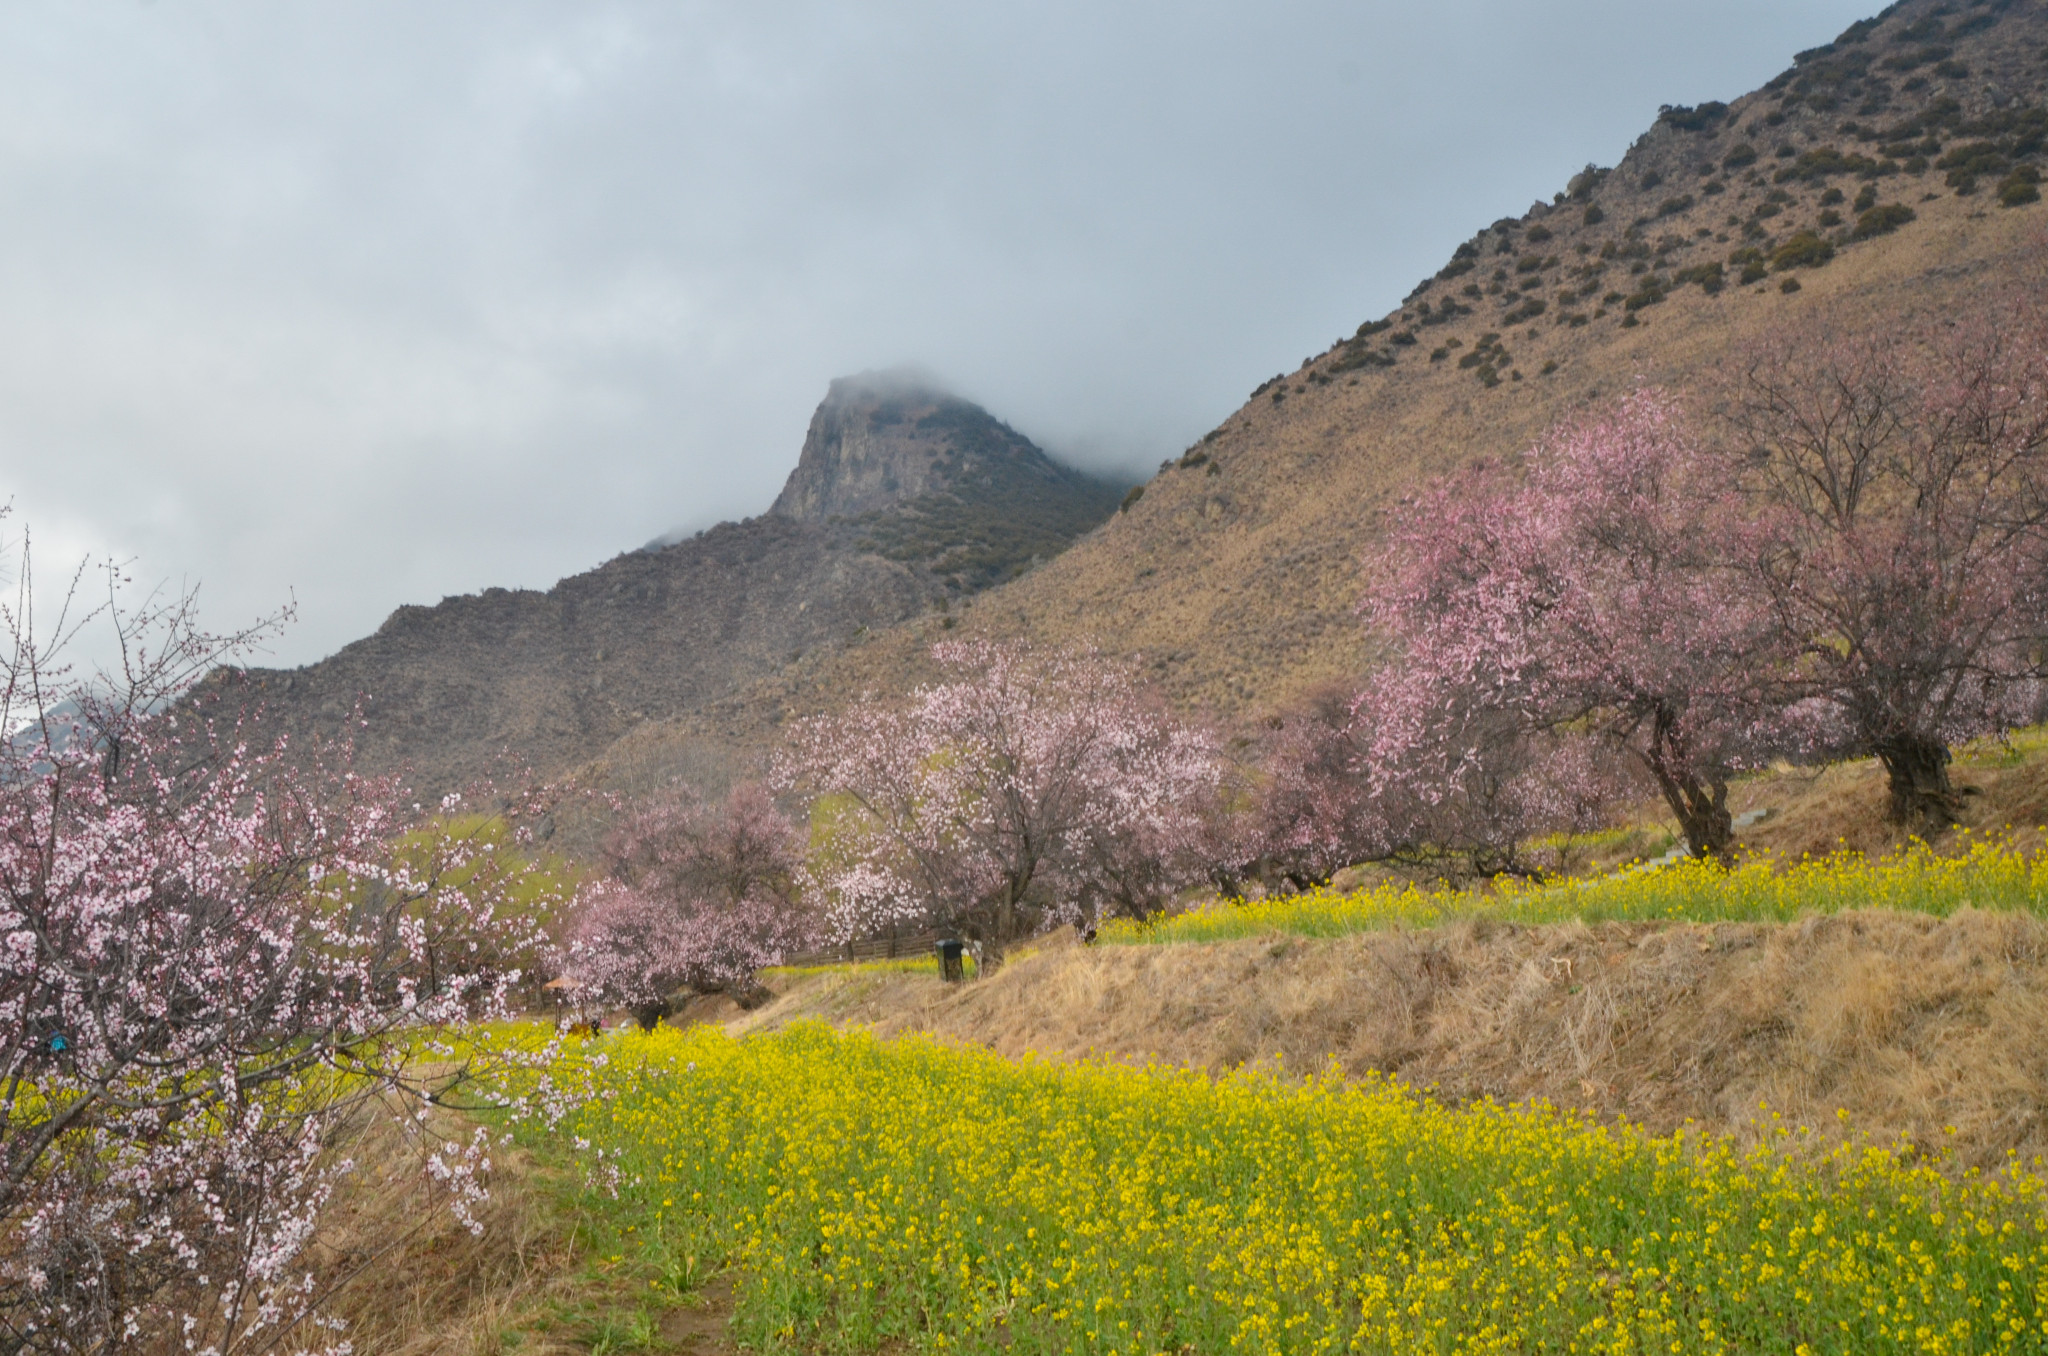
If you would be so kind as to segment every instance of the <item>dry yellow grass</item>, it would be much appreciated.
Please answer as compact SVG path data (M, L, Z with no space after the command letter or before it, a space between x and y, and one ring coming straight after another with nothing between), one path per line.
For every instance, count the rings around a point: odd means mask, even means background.
M1335 1061L1349 1075L1385 1070L1450 1100L1543 1098L1667 1131L1688 1122L1747 1137L1762 1107L1835 1135L1844 1109L1849 1129L1952 1154L1965 1167L2048 1152L2048 926L2032 918L1965 911L1947 919L1864 912L1791 924L1485 926L1319 940L1286 938L1150 947L1049 946L980 983L952 989L925 975L808 976L732 1029L761 1031L809 1016L889 1034L917 1030L1019 1056L1153 1058L1216 1070L1259 1061L1306 1073Z

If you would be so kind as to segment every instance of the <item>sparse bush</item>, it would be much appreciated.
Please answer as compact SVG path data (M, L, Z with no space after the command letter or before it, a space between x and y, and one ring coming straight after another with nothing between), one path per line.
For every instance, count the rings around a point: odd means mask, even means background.
M1793 163L1778 170L1773 177L1774 182L1819 181L1835 175L1852 174L1873 177L1882 172L1879 163L1859 153L1845 153L1832 146L1825 146L1789 157L1785 154L1793 148L1788 145L1780 148L1780 158L1793 158Z
M1819 202L1823 207L1838 205L1845 201L1845 195L1839 187L1830 186L1820 195Z
M1663 176L1657 170L1650 170L1643 174L1640 181L1640 185L1645 191L1653 189L1663 184Z
M1832 228L1842 224L1843 219L1840 213L1831 208L1822 210L1818 217L1818 225L1823 228Z
M1794 268L1820 267L1830 261L1835 253L1833 245L1813 231L1801 229L1774 250L1770 257L1771 269L1781 272Z
M1852 233L1852 238L1859 241L1895 231L1901 226L1915 220L1916 214L1912 208L1903 204L1894 203L1872 208L1860 215Z
M1726 186L1720 179L1711 179L1701 186L1701 193L1706 196L1717 196L1726 192Z
M1948 186L1963 194L1974 190L1977 176L1999 173L2008 167L2009 161L1997 145L1988 141L1978 141L1954 148L1935 162L1935 167L1947 171L1946 180Z
M1540 244L1553 239L1553 233L1545 226L1538 224L1529 228L1525 234L1525 239L1531 244Z
M1658 214L1660 218L1673 216L1689 210L1694 204L1695 200L1691 195L1679 195L1664 200L1659 207Z
M1852 209L1860 214L1873 208L1877 202L1877 190L1875 184L1868 184L1861 190L1852 204Z
M1802 286L1796 277L1787 277L1782 280L1779 286L1780 292L1786 294L1794 293L1800 290Z
M1703 130L1722 119L1727 114L1727 105L1719 101L1709 101L1695 107L1668 105L1661 107L1658 120L1682 131L1695 132Z
M1743 142L1732 148L1722 162L1723 169L1731 171L1746 167L1755 163L1759 157L1756 148L1748 142Z
M2017 207L2040 200L2041 195L2038 187L2041 177L2039 171L2029 165L2021 165L2010 174L1999 184L1998 199L2002 207Z
M1583 223L1587 226L1594 226L1605 220L1605 213L1598 204L1591 204L1586 207L1583 214Z
M1626 311L1631 313L1661 302L1668 295L1660 279L1653 275L1646 279L1640 289L1626 297L1623 304Z
M1119 505L1119 513L1126 513L1138 502L1142 499L1145 491L1145 485L1139 484L1133 486L1127 491Z
M1725 286L1725 275L1723 265L1717 261L1696 265L1674 273L1673 278L1674 285L1697 284L1710 295L1718 293Z

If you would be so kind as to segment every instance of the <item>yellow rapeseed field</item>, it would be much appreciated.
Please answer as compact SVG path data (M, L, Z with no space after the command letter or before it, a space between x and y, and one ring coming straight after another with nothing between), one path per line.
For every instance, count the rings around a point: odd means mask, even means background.
M1788 864L1758 857L1728 870L1692 859L1654 870L1637 870L1582 880L1532 882L1503 879L1481 890L1389 883L1349 892L1324 890L1252 901L1221 901L1215 906L1146 922L1115 921L1102 930L1102 940L1117 942L1215 941L1271 933L1329 936L1394 927L1425 928L1472 917L1534 925L1574 920L1788 921L1802 916L1859 908L1907 910L1945 916L1963 907L2048 912L2048 854L2030 854L2000 842L1980 841L1961 854L1942 856L1919 844L1877 858L1850 852Z
M625 1035L582 1046L556 1073L589 1093L564 1129L595 1171L592 1204L657 1285L688 1286L717 1263L737 1267L739 1336L768 1349L1116 1353L1260 1352L1950 1353L2048 1350L2048 1193L2029 1171L1953 1177L1878 1146L1790 1154L1785 1140L1750 1151L1702 1135L1659 1138L1538 1107L1448 1109L1388 1083L1292 1082L1249 1071L1218 1078L1172 1068L1011 1062L985 1052L807 1028L738 1040L712 1028Z

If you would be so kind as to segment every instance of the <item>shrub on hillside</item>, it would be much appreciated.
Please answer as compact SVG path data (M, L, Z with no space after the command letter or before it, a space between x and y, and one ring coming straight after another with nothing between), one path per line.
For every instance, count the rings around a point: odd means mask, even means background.
M2006 170L2010 162L1996 144L1988 141L1978 141L1954 148L1935 162L1935 167L1946 171L1946 184L1962 195L1974 191L1976 178Z
M1732 148L1722 161L1722 165L1725 170L1732 171L1752 165L1760 158L1756 149L1750 142L1742 142Z
M1710 295L1717 293L1725 286L1725 275L1723 265L1716 260L1677 271L1673 276L1674 285L1697 284Z
M1836 175L1851 174L1873 177L1883 172L1880 163L1858 153L1845 153L1832 146L1825 146L1796 155L1791 164L1780 169L1772 177L1779 184L1802 181L1819 181Z
M1637 291L1627 296L1623 302L1625 311L1631 313L1638 311L1648 306L1659 303L1666 298L1667 292L1662 278L1654 274L1645 278Z
M1770 256L1770 266L1775 271L1823 266L1833 258L1835 246L1812 231L1802 229L1776 248Z
M1718 101L1709 101L1695 107L1676 105L1665 105L1660 110L1658 120L1680 131L1695 132L1705 130L1723 119L1728 111L1725 103Z
M2004 207L2017 207L2040 200L2041 195L2038 186L2041 180L2040 172L2030 165L2021 165L2000 182L1998 193L1999 203Z
M1903 204L1894 203L1876 207L1860 214L1852 233L1852 238L1858 241L1893 232L1916 218L1916 214L1912 208Z

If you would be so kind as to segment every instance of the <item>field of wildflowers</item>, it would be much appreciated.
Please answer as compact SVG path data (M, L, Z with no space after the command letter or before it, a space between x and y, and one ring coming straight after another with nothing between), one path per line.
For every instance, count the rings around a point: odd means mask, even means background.
M1709 862L1689 860L1655 870L1635 870L1586 879L1533 883L1503 879L1480 891L1390 882L1348 892L1326 890L1251 901L1223 901L1212 907L1144 922L1115 922L1101 930L1102 941L1132 943L1224 940L1275 933L1329 937L1387 928L1425 928L1476 917L1531 925L1576 920L1780 921L1859 908L1902 910L1945 916L1963 907L2048 913L2048 856L1988 840L1946 857L1917 844L1876 859L1850 852L1788 864L1758 858L1725 871Z
M621 1266L639 1266L654 1289L687 1290L717 1265L736 1267L738 1336L765 1349L1059 1352L2033 1352L2048 1344L2048 1199L2041 1179L2022 1170L1953 1177L1877 1146L1790 1155L1783 1140L1747 1152L1701 1136L1656 1138L1535 1107L1448 1109L1385 1083L1287 1082L1249 1071L1218 1078L1168 1068L1020 1063L918 1040L887 1042L810 1027L740 1041L711 1028L626 1035L586 1045L558 1073L588 1083L562 1130L598 1165L589 1198Z

